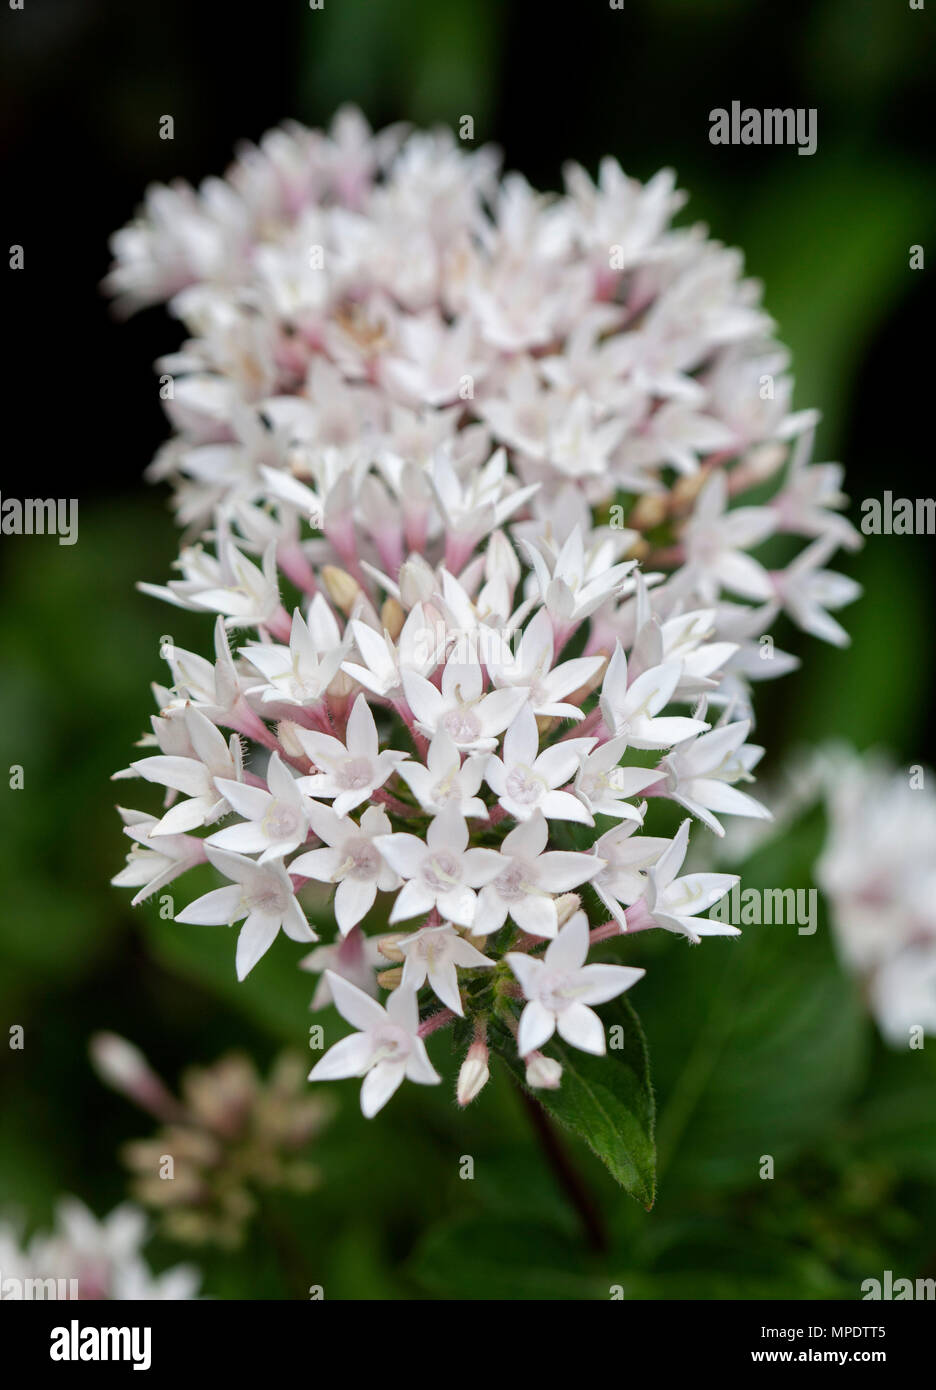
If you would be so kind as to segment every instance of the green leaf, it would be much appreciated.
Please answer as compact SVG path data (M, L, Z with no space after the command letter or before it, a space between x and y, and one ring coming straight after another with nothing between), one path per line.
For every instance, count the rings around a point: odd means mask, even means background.
M645 1038L636 1013L627 1001L621 998L601 1011L611 1043L606 1057L594 1057L554 1039L548 1046L549 1054L561 1063L564 1072L558 1090L536 1090L533 1094L546 1111L561 1124L584 1140L624 1188L649 1210L655 1198L654 1103ZM500 1054L516 1078L524 1085L525 1067L512 1045L506 1045Z

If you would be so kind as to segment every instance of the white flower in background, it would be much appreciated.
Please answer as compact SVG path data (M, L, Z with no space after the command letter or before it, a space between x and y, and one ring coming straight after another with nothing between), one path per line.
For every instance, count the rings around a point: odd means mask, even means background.
M376 844L381 853L393 869L406 881L397 897L389 920L392 924L436 909L441 917L461 926L471 927L477 902L475 890L493 879L503 866L497 850L469 846L469 834L467 824L456 808L450 805L442 810L430 823L423 839L408 833L377 837Z
M687 567L700 597L707 603L716 603L722 589L756 601L770 598L773 592L770 576L761 564L746 553L749 548L757 546L776 530L777 517L769 508L749 506L727 510L727 482L724 473L715 470L700 490L684 539Z
M563 894L591 879L603 866L604 861L591 854L547 849L549 829L543 814L539 811L519 824L505 836L499 852L504 863L498 875L481 889L471 930L474 936L488 935L502 927L509 916L521 929L532 935L545 938L555 937L558 930L558 914L554 895Z
M498 798L500 805L518 821L526 820L537 812L548 818L593 824L591 816L580 800L569 792L556 789L568 783L578 769L580 758L594 748L595 738L569 739L554 744L540 753L536 719L529 704L525 704L505 734L503 742L503 758L490 754L485 771L485 779Z
M106 1218L98 1220L84 1204L72 1197L62 1197L56 1204L54 1229L47 1233L39 1232L24 1244L14 1223L0 1219L0 1269L4 1277L4 1299L22 1300L31 1296L48 1297L48 1292L30 1295L24 1284L28 1279L44 1290L46 1280L61 1281L62 1297L72 1298L72 1279L77 1283L77 1299L119 1301L176 1301L197 1299L202 1274L192 1265L178 1265L160 1274L153 1274L140 1252L147 1238L147 1220L142 1210L128 1202L114 1209Z
M886 1040L896 1047L908 1047L916 1029L936 1036L936 802L929 768L898 769L884 754L860 755L845 746L835 746L816 760L816 786L825 797L828 815L827 838L816 867L816 881L827 900L838 952L844 966L865 982L869 1006Z
M740 881L737 875L714 873L697 873L676 877L687 853L690 821L684 820L674 838L647 869L644 895L627 916L627 929L634 930L656 925L674 933L686 935L693 943L698 944L702 936L739 935L740 931L737 927L712 919L699 919L698 915L716 903Z
M398 946L406 957L400 989L416 992L428 981L430 987L443 1004L461 1017L464 1013L458 987L457 968L493 967L496 962L485 956L460 935L451 923L445 922L438 926L425 928L400 940Z
M379 807L368 807L358 825L349 817L340 817L330 808L313 803L308 811L311 827L324 843L323 847L310 850L291 861L290 872L323 882L337 884L334 903L335 920L342 936L346 936L373 907L378 891L392 891L399 887L400 879L380 853L376 840L391 833L392 827L388 815Z
M272 944L281 928L292 939L299 942L311 942L317 939L295 897L291 881L280 859L262 865L241 855L209 847L206 852L209 860L231 883L197 898L175 916L176 922L215 925L228 925L245 918L239 933L236 954L237 979L243 980Z
M371 797L374 791L382 787L400 761L409 755L399 750L381 750L375 721L364 696L359 695L348 720L346 744L332 736L296 727L296 736L304 751L313 763L324 770L299 779L301 792L314 798L333 798L333 808L338 815L343 815Z
M852 578L821 568L837 547L838 541L834 536L826 536L815 541L792 562L785 572L775 577L774 582L777 595L789 615L803 630L838 646L847 646L850 640L849 635L828 610L836 610L852 602L860 596L861 586Z
M684 200L668 170L643 185L606 159L596 181L570 165L562 194L546 196L448 132L372 131L350 108L324 133L291 124L242 149L224 178L149 191L139 217L116 237L108 288L127 309L164 299L182 326L184 345L159 361L177 384L167 410L172 434L148 474L171 485L184 539L171 581L141 588L187 613L215 614L213 652L186 651L163 639L171 683L154 687L158 710L135 763L121 774L164 788L158 811L121 811L133 848L115 880L145 898L207 859L231 881L182 908L178 922L241 922L235 961L242 979L282 929L296 941L315 941L302 900L327 939L299 964L320 975L313 1006L333 1000L362 1031L327 1054L314 1075L364 1075L364 1113L375 1114L404 1076L435 1082L421 1036L467 1015L459 1103L476 1096L487 1076L487 1026L497 1008L518 1012L504 953L528 990L520 1038L531 1087L559 1086L562 1067L543 1050L554 1031L590 1051L604 1046L597 1006L640 972L584 964L589 925L564 896L588 883L611 920L592 924L602 937L659 926L691 937L735 930L699 916L735 881L724 874L677 875L688 847L688 820L673 839L646 833L665 798L686 807L714 864L722 815L763 816L746 789L761 749L748 743L756 684L798 664L763 641L781 610L812 635L843 643L833 612L858 594L854 582L824 568L836 545L854 546L836 464L809 464L816 412L793 412L789 362L738 253L670 220ZM911 958L861 961L873 997L893 1016ZM774 534L806 539L789 566L769 572L751 552ZM384 968L361 925L384 909L408 934L383 938ZM662 754L655 768L628 766L633 750ZM936 893L907 870L917 905ZM757 391L765 371L775 384L769 403ZM462 998L457 970L478 970ZM233 656L231 629L250 630ZM371 996L396 984L385 1009Z
M358 1031L332 1046L310 1073L309 1080L329 1080L355 1076L364 1077L361 1093L361 1110L368 1119L382 1108L406 1078L419 1084L436 1084L442 1079L431 1065L422 1039L418 1034L419 1018L416 994L399 988L392 993L385 1008L344 978L329 971L326 976L338 1012Z
M639 968L600 964L585 965L589 944L589 930L586 913L580 912L574 915L547 947L543 959L511 951L505 958L519 981L527 1002L521 1016L517 1042L522 1058L544 1045L556 1031L568 1044L597 1055L603 1055L607 1048L602 1021L590 1006L605 1003L632 987L646 972Z
M310 1011L319 1011L334 1003L329 981L329 974L337 974L373 998L377 996L376 971L386 965L386 958L382 955L378 939L365 936L359 928L352 928L347 935L330 944L319 946L298 961L299 968L319 975L319 980L310 1003Z

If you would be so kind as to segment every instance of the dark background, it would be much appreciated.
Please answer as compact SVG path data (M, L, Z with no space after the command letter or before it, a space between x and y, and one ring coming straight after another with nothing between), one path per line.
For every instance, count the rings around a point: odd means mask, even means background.
M863 496L931 494L933 270L909 271L909 246L932 243L936 194L931 145L932 13L896 0L796 0L781 7L752 0L630 0L622 13L602 4L326 0L326 5L117 4L93 0L25 0L24 11L1 11L4 244L25 247L25 270L5 273L5 495L79 497L80 543L69 549L39 536L0 539L1 766L24 765L25 790L0 790L4 827L0 850L0 1024L27 1026L25 1053L0 1053L0 1207L17 1204L32 1222L46 1220L56 1192L76 1191L101 1213L123 1194L115 1147L149 1125L99 1086L85 1060L93 1030L109 1026L139 1042L168 1077L235 1044L265 1060L283 1040L302 1046L308 985L284 949L255 986L232 985L229 940L153 921L107 883L124 856L108 775L125 764L150 712L147 682L161 677L160 634L203 647L205 626L135 593L135 579L164 579L178 542L163 493L142 482L143 469L167 432L150 363L181 337L160 308L116 325L99 293L109 234L130 216L147 182L222 173L236 145L288 117L323 125L342 101L358 102L374 127L399 119L452 124L471 113L478 143L492 139L535 185L558 188L563 162L573 158L593 171L605 153L642 179L669 163L692 196L682 219L704 219L718 239L741 247L794 358L798 405L823 408L816 459L844 459L853 517ZM786 1008L816 969L799 964L760 1032L793 1028L760 1072L702 1116L691 1087L758 1051L751 1039L706 1041L688 1081L680 1068L707 993L775 974L774 946L745 945L731 961L655 951L667 989L645 1014L661 1103L677 1097L668 1132L674 1157L652 1228L594 1173L621 1240L617 1269L639 1269L644 1293L676 1292L666 1261L715 1294L769 1286L789 1297L850 1289L862 1271L931 1269L924 1234L936 1159L914 1130L903 1161L862 1117L896 1087L895 1076L824 942L822 993L805 1023ZM421 1092L400 1098L364 1140L350 1090L333 1137L329 1208L302 1212L337 1296L405 1297L415 1291L474 1297L482 1281L451 1284L445 1252L486 1279L484 1232L516 1203L518 1172L536 1234L516 1237L526 1268L551 1219L559 1232L541 1256L547 1292L570 1293L549 1271L578 1266L560 1242L571 1238L503 1077L466 1117ZM779 640L804 658L803 670L759 695L768 771L801 742L836 736L931 764L933 538L886 537L840 562L867 590L844 618L855 641L846 655L784 629ZM710 145L708 112L736 100L754 106L817 107L819 151ZM756 1088L774 1093L787 1177L769 1202L730 1137ZM260 1242L249 1263L212 1267L213 1291L276 1295ZM766 882L805 883L822 829L816 822L762 871ZM463 1192L447 1156L468 1146L491 1159L464 1234ZM830 1083L809 1097L788 1086L789 1066ZM175 140L157 138L161 115L174 115Z

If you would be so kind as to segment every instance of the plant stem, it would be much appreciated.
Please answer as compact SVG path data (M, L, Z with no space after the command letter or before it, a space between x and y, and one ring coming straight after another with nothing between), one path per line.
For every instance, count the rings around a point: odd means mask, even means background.
M545 1158L563 1191L579 1217L589 1248L596 1253L607 1253L609 1242L602 1216L595 1200L571 1161L550 1119L541 1105L531 1094L521 1088L519 1093Z

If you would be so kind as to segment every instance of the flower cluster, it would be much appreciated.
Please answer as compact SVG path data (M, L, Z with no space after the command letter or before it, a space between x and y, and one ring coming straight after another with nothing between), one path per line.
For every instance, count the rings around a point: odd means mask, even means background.
M188 1300L196 1298L202 1276L193 1266L181 1265L154 1276L140 1252L147 1235L145 1215L137 1207L125 1203L100 1222L77 1198L62 1198L57 1204L54 1230L25 1239L11 1220L0 1221L0 1294L4 1299L63 1298L124 1301Z
M230 1249L238 1247L266 1192L280 1190L306 1194L319 1184L320 1173L307 1156L307 1148L329 1121L332 1109L325 1096L310 1096L304 1089L305 1069L301 1056L284 1052L277 1058L267 1079L261 1078L248 1057L231 1053L208 1067L189 1069L182 1077L179 1098L173 1095L135 1047L114 1034L97 1034L92 1041L92 1059L103 1080L161 1122L161 1128L152 1138L127 1143L122 1157L134 1176L132 1196L161 1215L161 1228L170 1238L193 1244L214 1243Z
M860 756L848 748L826 749L818 765L818 777L825 790L829 824L825 846L816 867L816 879L827 898L839 953L844 965L863 981L868 1005L885 1038L895 1046L922 1045L914 1039L915 1029L936 1036L936 801L931 784L932 774L920 766L903 772L881 756Z
M751 743L751 683L796 665L764 635L781 609L806 630L836 643L848 639L830 612L856 596L854 584L824 568L833 550L858 538L842 515L839 466L809 463L815 413L791 411L792 378L738 254L671 220L684 201L666 170L643 187L606 159L596 181L571 165L563 196L546 196L445 132L370 131L358 112L342 111L327 134L289 124L242 151L224 179L150 190L139 218L117 234L107 288L127 310L165 299L190 337L157 365L174 436L153 462L151 477L171 480L184 539L173 580L142 588L181 608L216 616L211 656L163 645L170 672L142 755L121 774L165 789L160 810L121 812L133 849L115 882L136 888L136 903L207 859L225 882L179 911L178 923L240 923L235 966L243 979L280 933L307 943L331 916L337 933L302 962L322 975L315 1006L332 1001L358 1032L329 1050L312 1077L363 1076L362 1108L373 1115L403 1080L437 1082L423 1039L456 1018L470 1043L458 1089L465 1104L487 1080L488 1023L513 1033L531 1085L558 1085L560 1064L542 1052L553 1035L594 1054L606 1047L598 1006L633 986L640 969L585 961L595 941L656 926L694 941L737 929L700 917L736 880L721 873L680 874L692 817L720 836L723 816L767 814L744 789L763 750ZM673 800L689 814L673 840L642 833L648 804ZM780 534L809 542L784 569L772 569L750 551ZM334 892L332 914L321 910L321 885ZM391 965L374 978L380 950Z

